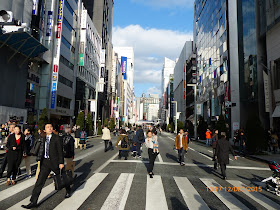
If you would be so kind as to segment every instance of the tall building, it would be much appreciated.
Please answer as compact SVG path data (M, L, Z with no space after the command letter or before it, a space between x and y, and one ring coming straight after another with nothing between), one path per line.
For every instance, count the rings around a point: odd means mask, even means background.
M187 41L184 45L184 46L176 63L174 70L174 77L173 75L174 81L174 101L177 101L177 112L180 112L179 118L178 120L182 121L184 124L186 120L186 64L193 51L194 46L192 41Z
M176 64L176 62L166 57L165 57L162 71L161 86L161 90L162 94L161 96L162 100L161 101L159 113L160 117L162 120L162 122L164 122L166 118L167 114L167 112L165 108L166 104L165 103L165 98L167 97L166 90L167 87L169 82L170 76L174 74L174 68Z
M111 76L113 69L113 54L114 56L112 41L113 12L114 0L82 0L96 28L102 39L102 49L104 50L105 58L105 63L101 62L101 70L105 73L100 72L101 77L99 83L104 86L102 93L99 94L98 101L98 107L99 119L103 120L110 117L109 115L113 98L111 90Z
M127 123L134 124L135 122L134 117L135 115L133 106L134 100L134 51L132 47L114 47L114 51L118 54L118 58L121 65L122 72L121 73L123 80L124 81L120 84L123 84L122 88L123 92L123 100L121 100L121 103L123 103L123 110L124 108L122 119L123 122L129 124Z
M197 71L198 103L202 108L201 116L210 123L216 121L219 115L223 114L230 129L232 138L234 130L245 126L248 119L251 114L257 113L265 126L265 121L264 104L259 99L263 98L264 87L261 81L263 80L263 67L258 64L257 53L255 1L223 0L210 0L204 1L200 0L196 0L194 7L194 39L197 50Z
M147 96L146 98L145 94L142 94L142 96L140 100L140 103L143 104L143 116L139 116L144 120L148 120L149 119L148 114L149 116L149 106L150 104L154 104L154 105L159 107L160 101L159 96L156 94L149 94L148 98ZM152 117L153 116L155 115L154 112L154 107L151 107L152 112L151 110L150 112ZM157 120L158 118L158 113L157 115Z
M39 104L40 103L39 96L40 92L39 87L43 82L41 75L42 74L41 70L42 66L48 65L48 57L47 59L48 50L43 41L42 38L44 27L41 23L41 20L44 20L44 9L43 11L44 1L38 1L38 7L33 7L32 2L23 0L11 0L7 1L1 1L0 28L0 63L1 67L0 90L1 99L0 100L0 124L14 119L17 123L22 123L28 120L31 122L35 121L40 113Z
M76 82L76 92L75 116L78 116L79 111L84 111L86 116L90 111L94 120L96 111L96 91L99 91L96 89L99 79L99 72L101 63L101 56L102 42L101 38L94 25L86 9L82 6L81 18L80 27L79 54L79 59L77 75Z
M269 116L269 127L276 130L280 127L280 41L279 37L280 31L280 1L266 0L260 0L258 5L257 14L257 29L258 35L257 39L258 43L258 52L262 52L264 51L267 53L262 53L260 57L260 61L261 66L266 66L263 73L265 98L265 109Z

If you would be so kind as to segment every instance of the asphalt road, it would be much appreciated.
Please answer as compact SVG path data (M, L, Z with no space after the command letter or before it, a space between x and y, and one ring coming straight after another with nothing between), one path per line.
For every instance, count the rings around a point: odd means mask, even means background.
M104 153L104 144L100 137L88 140L88 150L76 150L76 166L75 171L78 177L73 187L73 194L71 198L64 200L65 190L56 192L51 179L47 180L41 196L39 209L117 209L136 210L149 209L153 210L178 209L280 209L280 197L264 190L261 180L268 177L272 174L267 165L262 162L241 158L235 161L232 156L227 171L227 180L221 180L220 169L216 171L213 169L212 148L194 142L190 143L188 152L185 156L185 166L180 166L177 162L177 153L174 149L174 134L163 133L159 138L159 146L160 154L156 160L154 171L155 175L151 180L147 175L147 166L148 160L147 149L143 146L142 159L136 159L130 156L126 161L117 159L118 149ZM35 181L34 176L30 179L22 179L14 186L5 187L5 179L0 179L0 209L21 209L20 204L28 204ZM115 136L112 143L116 142ZM32 169L37 169L35 164ZM33 157L33 165L36 163Z

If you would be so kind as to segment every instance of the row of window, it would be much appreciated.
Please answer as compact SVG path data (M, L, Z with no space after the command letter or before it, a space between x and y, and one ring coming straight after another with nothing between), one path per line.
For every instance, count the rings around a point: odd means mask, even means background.
M69 61L69 60L64 57L65 56L60 55L60 62L64 64L66 66L72 70L74 70L74 64Z
M70 50L71 50L72 53L75 53L75 49L71 44L69 41L68 42L64 36L62 36L61 39L62 43Z
M67 86L72 88L73 86L73 82L69 80L61 75L59 75L58 80L58 81Z
M71 101L71 99L66 98L62 96L58 95L57 98L57 107L66 108L66 109L70 109Z

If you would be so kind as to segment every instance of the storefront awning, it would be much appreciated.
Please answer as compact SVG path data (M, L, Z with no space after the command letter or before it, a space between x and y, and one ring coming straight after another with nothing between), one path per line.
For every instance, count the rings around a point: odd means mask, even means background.
M0 35L0 48L6 45L15 51L15 53L9 58L9 62L17 53L20 53L27 57L27 58L31 58L35 57L48 50L48 49L30 34L26 32L10 32L12 33L8 33Z
M279 117L280 119L280 105L276 106L276 107L272 115L273 118L278 118Z

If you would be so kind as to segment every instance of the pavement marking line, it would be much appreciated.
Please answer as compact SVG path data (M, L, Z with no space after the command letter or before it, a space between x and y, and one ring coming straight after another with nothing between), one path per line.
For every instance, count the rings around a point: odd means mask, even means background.
M190 150L191 148L191 150L196 152L208 159L212 161L212 158L211 158L206 155L201 153L202 152L197 151L192 148L189 147Z
M173 177L181 193L188 208L188 209L192 210L196 210L198 209L202 210L206 210L210 209L190 182L187 177Z
M168 210L168 207L166 199L162 181L161 176L157 175L153 175L155 176L152 178L149 177L149 175L147 175L147 179L146 198L146 206L145 210Z
M221 188L220 189L221 185L220 185L213 179L200 178L201 181L207 186L209 190L212 188L214 189L213 192L229 209L236 209L249 210L249 208L247 207L235 197L229 192L226 191L223 187Z
M97 169L93 172L96 173L98 173L102 170L113 160L114 160L114 157L115 159L118 155L118 153L117 153L114 155L102 165Z
M55 209L58 210L65 209L69 210L73 209L78 209L85 201L97 187L101 184L103 180L107 177L108 173L97 173L93 175L84 183L77 189L75 190L70 199L66 199L61 202Z
M114 209L123 210L125 207L126 203L129 193L132 183L134 176L134 174L128 173L122 173L119 177L110 193L106 199L102 207L101 206L101 210L109 210Z
M163 160L159 152L158 156L159 162L163 162Z
M167 137L170 139L174 141L175 141L175 139L170 137Z
M51 183L42 189L41 193L38 200L38 204L39 204L47 199L53 195L57 192L59 191L55 190L54 183ZM13 210L24 209L20 206L22 205L26 205L31 202L30 201L31 196L28 196L28 197L17 203L13 206L7 209L9 210ZM77 177L81 175L83 173L78 172L74 173L77 174ZM16 184L15 186L17 186Z
M242 188L246 190L241 190L242 194L243 193L264 207L264 208L269 209L280 209L280 205L274 202L263 195L257 191L252 192L254 191L249 192L248 188L247 188L248 186L241 182L236 180L228 180L226 181L235 187L238 188L244 187ZM254 187L253 187L254 189L256 188Z
M1 191L0 194L0 202L11 196L15 195L15 194L20 192L30 187L35 184L36 180L34 176L33 178L28 179L28 180L15 185L6 189Z
M227 166L227 169L234 169L251 170L269 171L270 171L270 168L253 167L239 166ZM149 161L133 160L112 160L109 162L120 163L145 163L143 164L149 163ZM213 168L213 165L199 164L185 163L185 167L188 166L204 167ZM183 167L178 163L168 162L155 162L155 164L164 165L171 165Z

